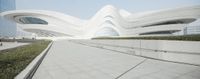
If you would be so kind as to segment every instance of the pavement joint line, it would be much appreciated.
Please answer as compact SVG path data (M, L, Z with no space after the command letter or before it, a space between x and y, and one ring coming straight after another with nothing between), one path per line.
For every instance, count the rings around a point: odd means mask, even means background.
M139 63L126 71L115 78L116 79L118 79L127 73L140 65L146 61L148 59L145 59Z

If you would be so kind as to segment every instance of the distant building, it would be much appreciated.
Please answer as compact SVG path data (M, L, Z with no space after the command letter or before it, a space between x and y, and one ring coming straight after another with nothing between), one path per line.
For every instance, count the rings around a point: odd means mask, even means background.
M16 35L16 23L11 22L7 20L0 16L0 37L15 37ZM16 8L15 0L0 0L0 13L11 10L15 10Z
M200 34L200 19L198 19L198 20L188 25L186 29L186 33L187 35L196 34Z

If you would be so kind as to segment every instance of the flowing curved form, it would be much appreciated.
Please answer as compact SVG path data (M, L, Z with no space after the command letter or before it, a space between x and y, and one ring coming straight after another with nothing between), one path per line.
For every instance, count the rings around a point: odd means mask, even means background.
M78 18L60 13L56 12L39 10L20 10L3 12L2 15L6 18L11 20L17 23L23 30L37 34L40 37L58 37L62 36L73 37L89 38L101 36L125 36L146 35L172 35L177 32L182 31L187 25L196 21L196 20L200 18L200 6L194 6L178 8L162 10L149 12L137 13L130 13L124 10L116 8L110 5L107 5L97 12L95 16L94 16L89 20L82 20Z

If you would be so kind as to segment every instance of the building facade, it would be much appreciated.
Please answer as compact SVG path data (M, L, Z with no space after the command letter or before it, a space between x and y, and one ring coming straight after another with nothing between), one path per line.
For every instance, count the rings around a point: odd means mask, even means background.
M95 16L88 20L83 20L75 17L60 13L51 11L39 10L23 10L11 11L3 12L2 15L9 20L16 22L23 30L37 34L40 37L64 37L62 36L74 38L78 37L83 38L90 38L102 36L145 36L149 35L153 36L162 35L173 35L180 34L178 35L188 34L192 33L191 29L189 32L189 25L195 22L199 19L200 19L200 6L194 6L182 7L170 9L154 11L149 12L137 13L129 13L129 12L122 9L117 8L111 5L107 5L98 11ZM197 28L200 26L196 25L196 26Z

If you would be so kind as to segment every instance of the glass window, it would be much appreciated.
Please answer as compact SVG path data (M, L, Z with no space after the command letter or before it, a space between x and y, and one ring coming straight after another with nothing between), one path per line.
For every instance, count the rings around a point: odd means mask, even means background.
M193 22L197 19L193 19L187 18L189 19L181 19L168 21L157 23L149 25L143 26L141 27L146 27L155 26L164 25L177 24L188 24Z
M164 34L162 35L167 34L172 34L179 31L180 30L173 30L169 31L158 31L154 32L142 33L138 35L159 35Z
M23 17L19 19L20 22L24 24L43 24L47 25L49 23L39 18L31 17Z

